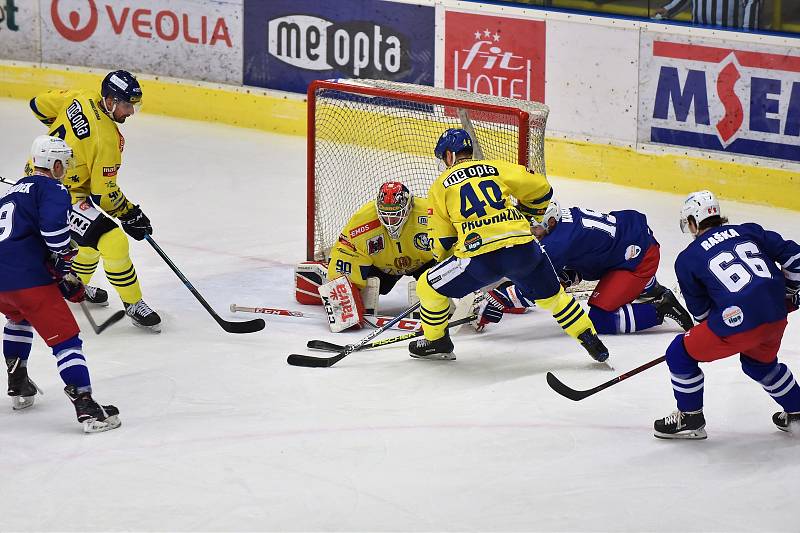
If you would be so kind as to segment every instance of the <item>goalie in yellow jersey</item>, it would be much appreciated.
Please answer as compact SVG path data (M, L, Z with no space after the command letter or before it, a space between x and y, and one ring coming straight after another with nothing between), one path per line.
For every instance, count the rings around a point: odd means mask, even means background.
M368 278L377 278L379 282L379 294L384 295L389 293L402 276L418 277L435 263L428 238L428 201L424 198L414 196L403 183L391 181L380 185L376 200L365 203L352 216L343 229L331 252L327 276L330 281L345 276L351 286L348 291L359 289L364 293L368 283ZM366 308L375 308L378 294L370 294L370 301L364 300ZM324 284L320 289L320 294L325 294L327 290ZM361 317L355 316L350 321L360 321Z
M156 332L160 331L161 318L143 300L136 272L129 255L129 244L125 233L140 241L153 230L150 221L140 208L129 201L117 185L117 173L121 165L124 140L117 126L135 113L142 101L142 92L139 82L128 71L118 70L110 73L103 79L100 92L80 90L52 90L38 95L30 101L31 110L39 120L50 128L49 135L61 138L73 149L74 164L62 182L71 194L72 208L69 215L71 236L79 246L79 251L73 262L73 269L86 285L87 301L101 305L108 305L108 293L88 284L102 256L104 270L109 281L119 294L128 315L135 325ZM110 217L115 217L120 220L124 233Z
M531 233L528 216L540 221L553 193L545 176L529 172L524 166L497 160L473 160L473 144L469 135L464 129L448 129L439 137L434 154L448 167L432 184L428 198L432 211L428 221L433 254L440 262L418 278L417 292L420 299L424 337L409 344L410 355L414 358L455 360L452 342L446 329L449 309L448 297L459 298L506 277L515 283L528 298L535 301L537 306L551 312L564 331L581 342L592 358L601 362L608 360L608 350L600 340L590 319L573 297L565 293L548 258ZM518 200L517 206L512 205L511 195Z

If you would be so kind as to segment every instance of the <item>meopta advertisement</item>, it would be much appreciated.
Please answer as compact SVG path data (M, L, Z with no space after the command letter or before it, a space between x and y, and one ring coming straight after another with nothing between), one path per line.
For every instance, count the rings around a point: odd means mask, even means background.
M782 47L740 42L735 43L646 32L642 37L640 72L639 141L732 153L749 156L800 161L800 51L795 47Z
M374 78L428 85L434 82L434 48L435 26L434 7L378 0L340 0L324 2L317 0L244 0L244 84L273 89L304 93L312 80L335 78Z
M39 23L38 12L39 8L36 2L25 0L0 0L0 58L28 61L39 61L40 57L39 38Z
M121 68L132 71L196 80L241 84L242 46L242 0L218 0L213 2L197 0L173 0L166 2L155 0L40 0L39 4L42 18L42 62L57 63L114 69Z
M444 84L446 88L464 90L477 93L541 102L545 102L545 65L546 23L542 20L528 20L503 16L460 12L447 10L445 17L445 31Z

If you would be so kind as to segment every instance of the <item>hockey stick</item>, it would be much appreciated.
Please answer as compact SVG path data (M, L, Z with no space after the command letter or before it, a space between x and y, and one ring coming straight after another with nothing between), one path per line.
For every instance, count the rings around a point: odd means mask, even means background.
M244 312L265 314L269 315L296 318L323 320L327 323L329 318L326 314L316 313L309 313L278 308L256 307L249 307L230 304L230 312ZM413 319L404 319L391 328L403 331L418 331L421 327L421 321ZM386 316L372 316L368 315L364 317L366 323L369 327L378 328L395 317Z
M372 342L365 345L363 349L369 349L396 343L406 340L418 337L423 335L423 331L419 330L405 334ZM319 350L335 352L343 350L347 347L321 340L310 340L307 344L307 348ZM451 322L447 325L447 329L468 323L476 319L477 315L473 315Z
M312 367L330 367L340 360L354 352L365 348L372 340L421 306L419 302L413 305L379 328L372 332L356 344L350 344L346 346L337 355L326 358L322 358L300 354L290 354L287 359L287 363L293 366Z
M266 325L264 320L260 318L241 322L233 322L222 319L206 301L191 283L158 245L149 234L145 234L145 238L158 254L167 264L202 305L222 328L229 333L250 333L262 330Z
M665 356L660 357L624 373L608 381L590 389L584 390L577 390L569 387L559 380L552 372L547 372L546 379L548 384L554 391L563 396L574 401L579 401L587 397L595 394L630 377L659 364L666 360Z
M95 333L99 335L101 333L107 328L120 320L126 316L125 311L121 310L117 311L108 319L98 325L91 314L86 303L82 301L79 305Z

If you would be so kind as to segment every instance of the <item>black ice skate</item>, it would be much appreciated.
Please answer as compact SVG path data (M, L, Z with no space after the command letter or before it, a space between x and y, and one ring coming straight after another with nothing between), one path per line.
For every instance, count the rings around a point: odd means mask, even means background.
M778 412L773 415L772 419L779 430L794 433L800 433L800 412L790 413L784 411Z
M659 283L655 283L650 289L645 290L637 297L636 302L639 303L648 303L661 298L668 289Z
M89 433L104 432L118 427L122 424L118 417L119 411L115 406L111 405L101 406L94 400L89 392L79 393L74 385L66 386L64 391L75 407L77 418L79 423L83 424L84 432Z
M124 303L126 313L132 320L133 324L139 327L150 330L156 333L160 333L161 329L161 321L160 316L147 305L143 300L140 300L133 304Z
M6 359L8 378L8 394L11 398L13 410L21 410L33 406L34 402L34 398L37 393L43 394L36 384L29 378L26 367L22 366L20 358Z
M707 435L705 429L705 419L702 410L693 412L686 412L676 411L664 418L655 420L654 425L654 436L663 439L706 439Z
M692 318L688 312L679 302L671 290L665 289L663 295L658 299L651 302L655 307L658 316L661 321L668 318L674 321L686 332L694 326Z
M453 352L454 346L447 332L442 338L432 341L430 341L423 337L417 340L413 341L409 344L409 353L412 358L435 360L455 360L456 356Z
M109 305L109 301L108 292L101 288L85 285L85 301L92 304L105 307Z
M609 352L598 336L589 329L588 329L577 336L577 338L593 359L599 362L607 362L609 356Z

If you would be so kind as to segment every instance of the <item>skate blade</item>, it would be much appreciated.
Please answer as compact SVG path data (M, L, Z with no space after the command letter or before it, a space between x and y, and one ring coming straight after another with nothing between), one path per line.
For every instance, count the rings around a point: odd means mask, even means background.
M707 434L704 428L700 428L700 429L673 434L663 433L654 430L654 435L656 438L668 440L699 440L707 438Z
M33 406L35 402L35 396L11 396L12 405L12 409L16 411L26 409Z
M148 326L141 324L136 321L132 319L131 320L134 326L135 326L142 329L151 331L153 333L161 333L161 324L156 324L152 326Z
M88 304L93 306L100 307L108 307L109 305L109 301L107 300L103 302L93 302L87 299L83 300Z
M452 352L448 353L444 353L432 355L422 355L408 354L413 358L418 359L440 361L447 361L456 360L456 355Z
M83 423L83 428L85 433L96 433L103 432L118 428L122 424L117 415L107 417L104 421L99 421L95 419L88 420Z

